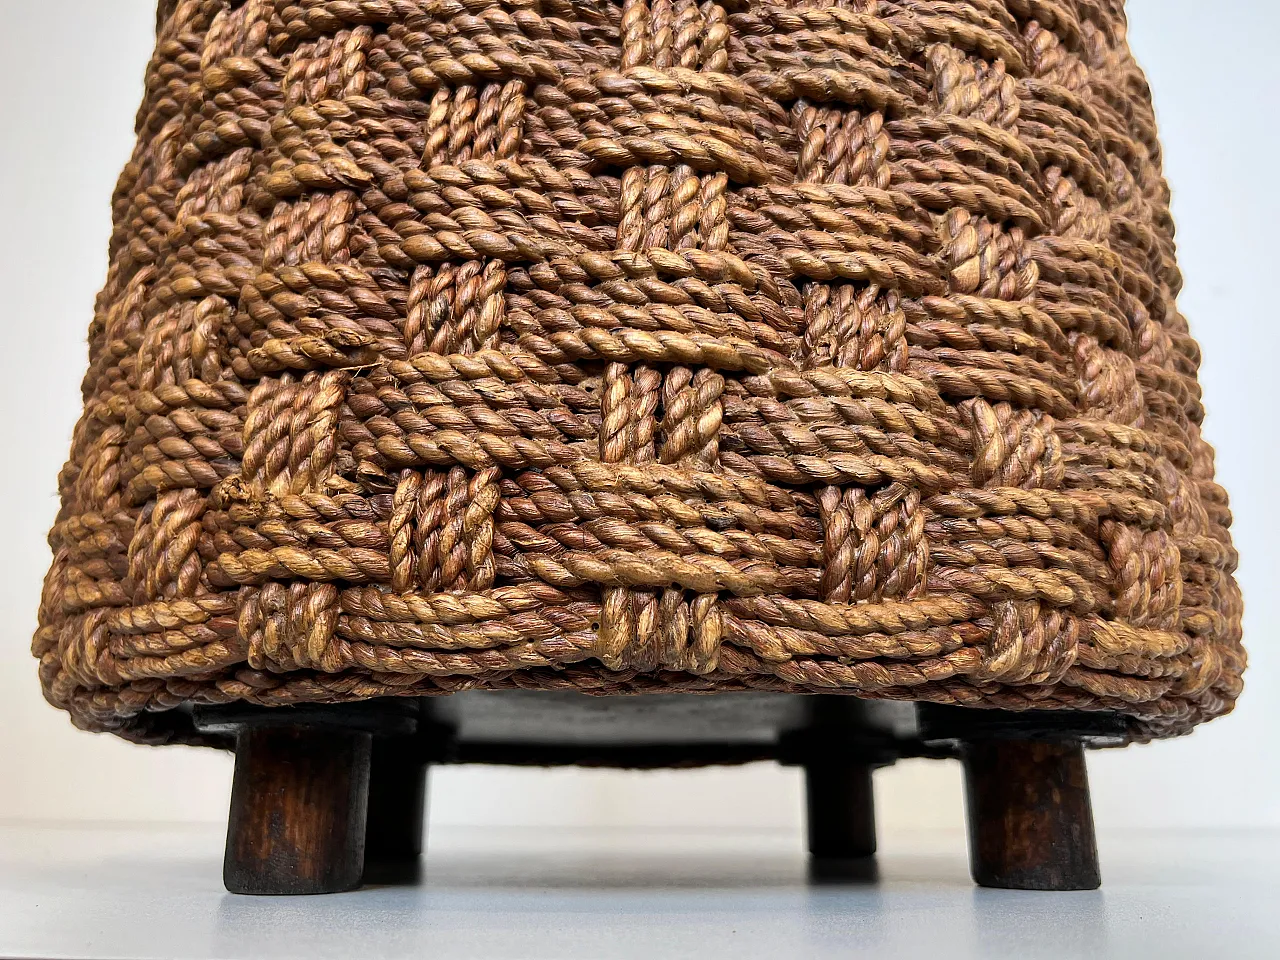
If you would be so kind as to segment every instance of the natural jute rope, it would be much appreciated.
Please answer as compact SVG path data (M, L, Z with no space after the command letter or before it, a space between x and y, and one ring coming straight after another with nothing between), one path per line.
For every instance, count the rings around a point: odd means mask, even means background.
M607 693L765 689L997 706L1115 710L1134 718L1134 737L1173 735L1232 707L1244 664L1227 504L1199 429L1198 350L1173 302L1180 283L1148 89L1127 48L1122 0L164 0L132 158L116 191L110 271L90 333L90 358L35 647L47 696L84 726L147 740L193 738L180 703L333 701L511 686Z

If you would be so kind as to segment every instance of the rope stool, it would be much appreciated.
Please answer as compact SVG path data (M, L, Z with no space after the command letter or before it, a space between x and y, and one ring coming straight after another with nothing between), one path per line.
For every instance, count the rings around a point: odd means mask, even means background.
M116 188L109 272L90 330L90 357L34 647L46 696L79 726L136 740L234 747L238 755L225 874L242 893L336 891L420 852L426 764L472 762L668 766L775 759L806 768L812 853L824 861L874 852L870 770L903 756L960 756L967 765L974 877L987 885L1066 889L1099 883L1082 747L1174 736L1232 709L1245 665L1227 502L1200 431L1199 351L1174 303L1180 284L1149 91L1128 50L1122 0L162 0L134 153Z

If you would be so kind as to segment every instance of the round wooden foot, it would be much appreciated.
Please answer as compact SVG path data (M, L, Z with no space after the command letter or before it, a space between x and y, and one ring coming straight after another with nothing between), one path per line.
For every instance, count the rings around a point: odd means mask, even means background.
M364 878L366 883L414 883L420 878L426 810L428 766L415 756L411 746L399 738L375 739L371 766L365 848L365 867Z
M224 866L224 886L233 893L294 895L339 892L360 886L364 863L366 814L372 734L362 731L270 725L242 728L237 736L236 760Z
M872 857L876 850L874 803L872 784L872 767L866 764L813 762L805 766L808 822L808 849L813 857L825 860L843 860Z
M1084 890L1097 888L1101 883L1083 748L1080 744L995 739L964 743L962 754L965 767L971 868L974 880L982 886L1034 890Z

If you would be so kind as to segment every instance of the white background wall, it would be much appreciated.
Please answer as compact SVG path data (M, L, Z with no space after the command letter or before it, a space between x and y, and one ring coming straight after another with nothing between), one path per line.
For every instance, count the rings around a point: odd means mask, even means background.
M77 731L41 699L28 646L48 552L43 539L56 511L55 482L78 410L78 382L86 362L84 335L105 270L110 192L132 145L132 121L152 40L154 0L64 0L56 4L0 0L0 817L215 821L225 816L231 768L227 756L184 748L148 749ZM1204 349L1203 383L1210 413L1206 433L1217 449L1220 479L1232 493L1252 664L1239 710L1182 740L1090 757L1098 822L1112 827L1280 825L1280 664L1275 642L1280 610L1277 564L1276 411L1280 196L1275 184L1279 90L1272 40L1280 31L1280 7L1271 0L1220 0L1208 9L1202 0L1130 0L1131 41L1151 80L1162 127L1186 284L1181 303ZM799 828L799 774L767 765L743 769L649 774L450 767L433 774L432 817L450 823L736 824ZM962 818L957 765L913 762L877 774L882 823L954 825Z

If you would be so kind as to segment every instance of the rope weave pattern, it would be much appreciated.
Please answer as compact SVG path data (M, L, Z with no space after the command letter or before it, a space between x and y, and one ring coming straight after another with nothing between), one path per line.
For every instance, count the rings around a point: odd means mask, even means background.
M1199 430L1198 350L1173 303L1180 285L1149 92L1127 49L1122 0L162 0L135 152L116 191L110 272L90 331L90 361L34 648L47 696L84 726L148 740L186 738L178 704L240 700L271 704L521 686L607 693L683 690L833 691L959 704L1118 711L1134 718L1134 737L1173 735L1231 709L1244 665L1227 503Z

